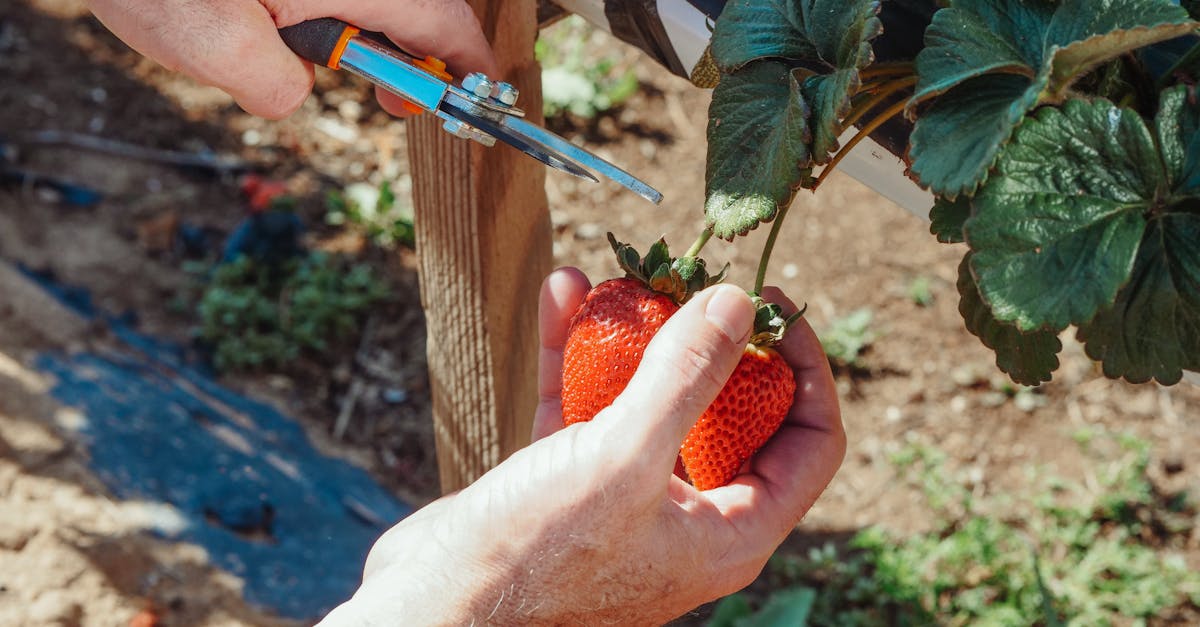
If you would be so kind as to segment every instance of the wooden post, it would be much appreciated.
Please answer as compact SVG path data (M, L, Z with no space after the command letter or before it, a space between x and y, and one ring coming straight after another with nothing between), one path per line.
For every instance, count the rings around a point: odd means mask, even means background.
M552 268L552 235L545 192L544 165L503 144L489 148L448 135L434 116L424 114L410 121L409 137L422 303L426 314L428 337L427 348L439 469L443 492L461 489L528 442L537 398L537 299L540 281ZM536 0L470 0L501 64L502 77L520 89L519 105L533 122L542 122L540 70L535 61Z

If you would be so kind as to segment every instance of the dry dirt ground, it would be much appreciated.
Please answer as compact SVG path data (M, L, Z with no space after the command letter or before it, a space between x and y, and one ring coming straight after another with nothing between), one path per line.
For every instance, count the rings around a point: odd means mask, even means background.
M888 455L912 440L934 445L950 453L950 467L973 476L979 495L1018 488L1033 465L1076 479L1090 472L1071 435L1083 427L1135 434L1153 443L1152 476L1162 490L1200 492L1200 387L1133 386L1102 378L1069 337L1056 378L1021 405L1002 393L990 353L962 328L954 285L960 249L935 243L924 223L847 177L835 175L818 195L802 194L782 234L769 280L810 306L808 319L819 332L859 307L873 310L876 338L855 370L838 373L850 448L843 470L797 532L801 541L843 537L875 523L902 532L922 529L928 519L915 491L897 481ZM244 115L222 94L168 73L117 43L75 0L17 0L0 6L0 137L42 128L89 133L153 147L229 154L289 183L318 247L352 251L387 275L397 297L375 315L370 338L347 346L332 364L304 361L281 373L228 378L224 383L269 401L298 417L322 450L358 462L398 495L418 505L437 495L424 366L424 338L411 252L380 252L322 225L322 192L353 182L402 178L404 126L378 111L359 84L322 72L316 94L294 118L273 124ZM87 469L80 451L59 433L71 412L46 397L47 382L29 366L37 352L103 346L104 334L64 312L9 270L0 284L0 624L126 625L148 607L168 625L273 624L280 622L240 601L238 580L209 566L200 548L158 540L144 531L164 515L155 504L116 501ZM178 258L154 242L153 225L171 215L226 233L243 214L234 179L62 148L21 149L20 163L98 187L107 195L95 209L70 208L20 186L0 186L0 259L51 273L65 283L88 287L97 306L111 312L135 311L141 331L186 344L192 316L166 306L188 281ZM552 174L549 183L557 261L581 267L596 280L616 272L603 233L609 230L643 248L662 234L678 246L690 243L701 227L707 95L644 61L637 66L644 88L625 108L587 124L562 123L558 130L582 136L595 151L647 178L668 198L659 209L608 186L587 185ZM714 242L705 251L711 263L732 262L732 282L749 285L765 231L733 244ZM329 437L349 383L357 378L368 386L343 440ZM929 281L933 303L916 305L907 290L918 277ZM408 401L395 406L378 401L381 389L405 389ZM1188 560L1200 569L1200 551L1194 538Z

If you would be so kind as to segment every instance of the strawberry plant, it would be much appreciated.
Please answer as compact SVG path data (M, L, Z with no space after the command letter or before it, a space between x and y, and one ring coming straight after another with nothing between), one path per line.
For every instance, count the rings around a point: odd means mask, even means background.
M968 330L995 352L997 365L1016 382L1032 385L1049 380L1058 366L1059 334L1071 327L1108 377L1176 384L1185 370L1200 370L1200 93L1200 39L1195 36L1200 3L1159 0L892 0L901 5L925 5L931 18L914 53L877 61L875 46L886 29L879 0L729 0L716 24L710 49L721 76L710 110L705 233L731 240L765 223L772 223L759 271L758 289L791 201L800 189L817 190L855 144L888 124L912 123L903 152L913 181L935 194L931 231L941 243L966 243L959 279L960 310ZM838 140L848 128L858 130L843 146Z
M216 267L196 307L199 320L196 336L212 349L213 365L222 372L284 366L304 354L325 355L336 346L336 342L351 333L371 306L387 298L387 286L365 265L349 266L335 257L318 252L273 265L244 256Z

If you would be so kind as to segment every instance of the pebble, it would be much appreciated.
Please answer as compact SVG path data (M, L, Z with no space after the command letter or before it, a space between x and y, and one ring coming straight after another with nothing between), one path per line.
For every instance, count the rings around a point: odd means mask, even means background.
M967 411L969 404L968 399L962 395L955 395L950 402L950 409L956 413L961 413Z
M901 420L903 416L903 414L900 408L896 406L888 406L885 411L885 420L888 422L897 422Z
M571 223L571 216L569 212L560 209L550 210L550 218L552 226L556 229L564 227Z
M261 133L255 129L247 129L242 135L242 143L247 146L256 146L260 144L262 140Z
M336 140L346 144L353 144L358 137L358 130L353 126L347 124L337 119L326 117L319 117L313 123L313 128L318 131Z
M604 235L604 228L597 223L581 223L576 229L575 234L576 238L584 240L592 240L600 238Z
M361 103L355 100L343 100L337 107L339 115L347 121L354 122L358 121L362 114L363 109Z
M1023 391L1014 396L1014 403L1017 408L1024 412L1029 413L1046 404L1046 398L1031 391Z
M781 271L782 275L785 279L794 279L798 277L799 271L797 264L792 263L788 263L783 266Z
M988 392L980 396L979 402L981 406L989 408L999 407L1005 404L1008 400L1008 396L1001 392Z
M973 364L968 364L953 369L950 373L951 380L957 385L961 387L969 387L974 385L979 382L982 378Z

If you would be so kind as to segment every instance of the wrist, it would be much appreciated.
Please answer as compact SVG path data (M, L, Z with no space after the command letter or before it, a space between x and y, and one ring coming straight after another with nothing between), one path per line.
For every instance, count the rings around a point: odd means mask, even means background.
M488 532L495 526L472 520L471 512L465 511L459 495L451 495L423 508L389 530L376 542L366 560L363 582L353 597L329 614L320 625L327 627L372 624L395 624L430 625L483 623L496 607L513 578L511 569L503 566L504 539Z

